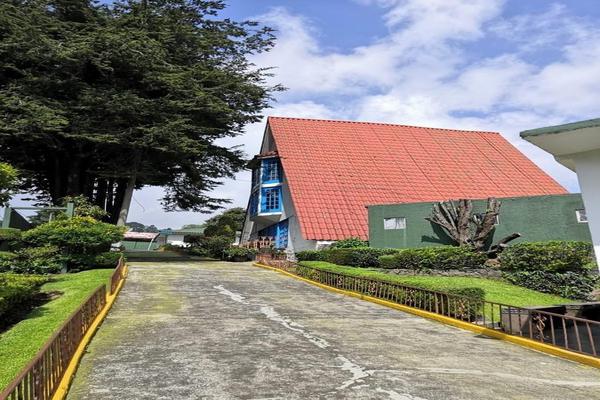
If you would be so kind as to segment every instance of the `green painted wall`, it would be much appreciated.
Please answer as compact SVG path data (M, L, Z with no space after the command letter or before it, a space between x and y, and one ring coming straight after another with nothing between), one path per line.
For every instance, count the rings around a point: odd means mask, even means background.
M514 232L522 233L522 237L513 242L522 241L573 240L591 241L588 225L577 221L576 210L585 208L580 194L559 195L506 198L501 199L499 222L494 233L494 242ZM442 229L423 219L431 214L433 202L387 205L368 206L369 226L369 239L371 247L392 248L402 248L436 246L452 243ZM406 217L406 229L400 230L384 230L383 224L384 218ZM486 200L474 200L474 207L476 212L484 212Z

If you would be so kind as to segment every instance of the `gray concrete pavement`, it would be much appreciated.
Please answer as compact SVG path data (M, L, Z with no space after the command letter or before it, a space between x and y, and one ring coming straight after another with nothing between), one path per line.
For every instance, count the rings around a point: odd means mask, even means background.
M277 273L242 264L211 262L134 263L130 268L129 277L117 301L89 347L72 386L68 399L392 399L396 400L477 399L600 399L600 371L595 369L477 335L357 299L333 293Z

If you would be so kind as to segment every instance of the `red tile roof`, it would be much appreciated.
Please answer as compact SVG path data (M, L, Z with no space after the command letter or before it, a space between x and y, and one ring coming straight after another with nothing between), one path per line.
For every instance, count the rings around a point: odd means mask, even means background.
M376 123L269 117L268 122L284 169L298 217L303 238L310 240L338 240L353 236L368 238L367 205L443 200L463 198L511 197L566 193L565 189L522 154L498 133L443 129Z

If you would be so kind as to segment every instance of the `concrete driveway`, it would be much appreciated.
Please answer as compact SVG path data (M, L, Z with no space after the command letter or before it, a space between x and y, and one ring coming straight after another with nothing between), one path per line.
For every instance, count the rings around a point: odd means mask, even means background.
M212 262L164 262L160 263L133 263L126 283L115 305L88 348L69 394L69 399L392 399L400 400L473 399L600 399L600 370L584 366L447 326L364 301L330 292L280 274L243 264Z

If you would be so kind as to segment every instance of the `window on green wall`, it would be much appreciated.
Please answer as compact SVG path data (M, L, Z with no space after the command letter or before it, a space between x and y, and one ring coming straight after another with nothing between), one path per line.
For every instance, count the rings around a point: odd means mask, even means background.
M389 218L384 218L384 229L387 230L397 230L406 229L406 218L404 217L393 217Z
M577 220L579 223L586 223L588 222L586 213L585 209L578 209L580 210L576 210L576 214Z

